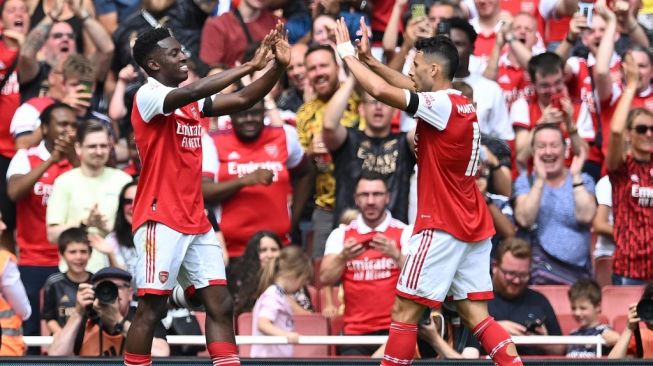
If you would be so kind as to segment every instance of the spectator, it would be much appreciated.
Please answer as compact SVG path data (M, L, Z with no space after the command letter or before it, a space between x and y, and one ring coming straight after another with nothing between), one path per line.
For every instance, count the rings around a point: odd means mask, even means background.
M42 18L36 21L33 13L32 18L32 24L36 26L30 30L21 49L18 67L23 74L20 80L21 86L21 100L24 101L33 97L41 96L43 91L47 90L47 81L50 70L55 67L62 60L66 59L69 55L78 53L75 43L76 37L81 37L83 30L94 47L85 46L84 53L94 67L94 75L92 79L100 85L104 84L114 50L114 45L108 33L95 18L93 6L89 1L81 2L70 2L72 9L68 8L67 2L61 1L55 1L55 6L46 13L42 13ZM64 21L58 20L71 10L75 15L75 19L79 19L79 29ZM43 48L45 60L39 61L36 54ZM102 86L97 90L103 90Z
M263 103L257 103L251 108L231 114L233 129L216 135L211 143L204 144L203 170L206 177L203 186L204 200L211 204L220 204L215 213L226 241L226 248L232 260L243 255L248 239L258 231L266 229L273 231L288 243L288 235L298 222L305 204L308 200L313 176L310 163L305 159L303 150L298 143L295 129L290 126L277 127L265 126L263 122ZM288 215L289 202L287 194L292 191L292 214ZM267 207L262 212L259 207ZM294 186L290 184L294 179Z
M335 204L335 179L333 175L334 168L331 161L331 157L323 141L322 134L322 123L327 103L339 88L338 74L339 70L336 60L336 56L331 46L319 45L310 47L305 56L305 62L309 81L315 93L315 99L307 101L301 106L296 115L297 127L300 145L305 149L307 157L315 162L317 173L315 181L315 208L312 215L313 231L313 257L320 257L324 252L324 245L328 236L332 229L334 220L333 211ZM359 100L358 95L352 95L347 103L347 107L339 123L346 127L354 127L358 124L360 129L357 111Z
M335 40L333 30L336 24L335 19L331 16L323 14L318 16L313 20L312 39L312 43L320 45L329 45L335 48Z
M638 72L639 66L635 61L634 55L628 54L624 61L625 89L617 105L611 123L611 133L606 160L606 165L612 186L614 223L614 237L616 241L613 270L613 283L620 285L644 284L653 278L653 268L651 264L652 250L650 243L653 239L650 228L653 223L652 206L653 178L650 173L653 168L651 153L653 149L653 114L649 109L635 108L629 112L639 84ZM631 148L627 154L624 150L624 142L629 142Z
M94 71L91 61L80 55L74 54L59 61L55 67L51 70L48 78L49 88L44 95L28 99L17 109L11 122L11 131L15 141L16 148L27 148L38 145L43 136L39 127L41 123L40 115L43 110L56 101L62 102L74 108L77 119L97 117L107 123L111 122L102 114L98 113L90 103L95 86L93 76Z
M340 123L355 85L355 79L351 75L329 101L324 114L322 136L325 145L332 155L335 166L334 173L336 184L334 218L339 219L344 209L355 207L355 181L363 171L372 171L380 174L387 183L390 201L388 207L393 217L402 222L408 222L408 201L410 186L410 178L415 166L414 143L414 129L408 133L391 131L391 120L396 113L395 109L376 100L367 93L362 94L359 106L359 115L365 122L365 130L361 131L355 128L347 128Z
M534 86L535 92L533 96L519 98L512 106L510 113L510 120L515 130L515 136L516 160L521 171L528 166L532 155L531 146L531 130L542 124L559 124L564 126L563 138L570 138L571 144L565 144L572 150L565 150L563 157L567 158L578 153L581 148L586 145L582 138L592 138L594 134L587 111L587 105L583 103L573 103L569 93L564 83L562 59L554 53L546 52L533 57L528 64L529 74ZM567 164L571 163L568 159Z
M639 310L650 311L651 302L653 301L653 283L649 283L645 287L639 303L629 304L627 316L628 321L626 329L622 332L616 344L608 355L609 359L620 358L625 358L628 354L638 358L653 358L653 349L651 345L653 341L653 320ZM637 343L637 338L640 338L641 344L641 354ZM647 305L639 307L640 302Z
M343 286L345 310L343 321L345 335L371 335L388 334L391 321L390 317L394 299L393 295L401 269L404 263L412 228L393 218L388 208L390 195L383 176L377 173L364 171L356 183L355 194L355 203L360 213L356 219L347 225L339 226L329 235L320 271L320 282L331 287L341 281ZM350 356L373 355L379 346L339 346L339 354Z
M55 273L48 277L44 285L42 317L45 321L50 334L57 335L68 320L75 308L76 298L79 284L90 282L92 273L85 270L92 251L91 244L86 229L73 227L64 231L60 236L58 242L58 251L69 270Z
M608 325L601 323L599 317L601 310L601 288L594 280L579 280L568 290L568 295L571 306L572 313L579 327L573 331L569 335L586 336L601 335L606 342L603 348L603 354L605 354L615 345L620 335ZM596 357L596 347L592 345L570 345L567 349L566 356L576 358Z
M310 259L303 251L301 247L295 246L290 246L281 250L278 258L274 258L264 269L259 284L259 291L260 295L253 309L252 322L253 335L286 336L291 344L287 345L252 345L250 357L291 357L293 353L293 343L297 343L299 335L294 330L293 310L289 298L290 294L300 290L310 279L313 271Z
M238 6L231 11L216 17L209 18L204 25L202 31L200 51L200 59L211 67L217 64L225 64L230 67L242 59L248 44L262 41L266 34L273 28L280 19L264 7L264 3L259 0L241 0Z
M298 43L292 46L291 51L291 61L287 69L287 75L289 86L282 94L276 103L280 109L289 110L296 113L301 105L312 98L312 89L309 84L309 80L307 76L305 62L305 54L308 49L307 45Z
M78 129L75 147L80 159L80 167L65 173L55 180L50 198L46 215L47 232L50 242L56 242L61 232L71 227L75 227L81 224L90 228L90 233L99 235L92 238L95 250L91 256L87 270L94 272L110 264L115 264L115 259L112 248L101 239L110 232L113 225L118 204L118 195L123 186L132 180L130 176L120 170L104 166L108 161L111 148L109 133L107 127L97 122L90 121Z
M73 107L60 103L56 103L45 109L41 115L40 134L44 138L37 147L19 150L11 161L7 174L8 195L17 205L17 220L16 237L19 255L18 268L21 273L30 303L40 305L40 293L48 277L58 271L59 258L56 246L52 245L48 239L46 229L46 212L49 198L55 179L79 164L74 148L74 141L77 125ZM40 311L34 311L31 317L23 323L23 333L28 336L40 336Z
M512 16L507 12L501 10L500 3L502 2L495 0L474 0L475 7L478 12L478 16L470 19L469 23L473 26L478 35L473 46L474 55L483 59L487 59L492 51L493 45L497 44L497 35L500 31L501 25L512 21Z
M612 205L612 187L609 176L605 175L597 183L595 188L596 192L597 210L595 217L592 224L592 228L597 237L593 255L595 259L602 257L612 257L615 249L614 230L614 223Z
M516 238L510 238L503 241L496 250L492 273L492 279L495 297L488 302L489 313L512 335L562 335L554 310L544 295L527 287L530 274L532 252L529 244L523 240ZM563 354L565 347L556 345L543 346L517 346L519 355Z
M508 121L508 112L503 93L501 89L496 82L486 79L479 74L470 72L470 57L474 49L474 45L477 35L472 26L465 19L455 17L448 20L451 25L450 37L458 50L459 56L459 66L455 75L454 81L463 81L473 87L475 95L483 95L483 98L478 98L477 101L476 111L481 132L501 139L507 141L514 139L514 133Z
M132 225L133 205L136 194L137 186L137 181L129 181L121 190L118 199L118 207L115 216L115 221L113 231L107 235L106 240L114 249L116 261L116 266L127 271L133 276L135 275L137 263L137 255L133 240ZM134 282L131 286L135 286Z
M0 244L8 248L13 248L15 244L13 234L16 224L16 209L14 204L7 194L7 187L5 178L9 164L16 151L10 132L10 124L12 116L20 104L19 81L22 77L22 70L17 67L18 57L23 39L29 28L29 19L28 10L24 0L7 0L0 3L0 13L2 28L2 34L0 34L0 61L5 65L0 72L0 104L2 108L0 115L0 213L4 218L8 230L3 230L5 235L0 235Z
M133 13L138 13L141 1L137 0L123 0L119 1L115 0L93 0L97 14L97 19L109 34L113 34L118 28L119 24L124 23Z
M130 327L134 312L130 305L134 291L130 285L132 277L128 272L114 267L106 267L94 274L91 279L92 284L86 283L81 283L77 292L75 308L62 329L54 339L48 350L49 356L117 356L123 354L126 335ZM155 334L152 346L152 356L168 357L170 351L169 347L165 340L165 330L160 321L155 328ZM104 288L116 286L116 298L105 303L96 298L98 286L105 282L111 282L113 286L105 284Z
M0 295L0 328L2 336L0 343L0 356L23 356L25 352L25 344L22 335L21 325L22 321L28 319L32 313L32 309L22 283L20 279L20 275L16 265L16 260L15 256L5 249L0 249L0 280L2 289ZM0 213L0 234L7 228Z
M282 242L278 235L270 231L259 231L252 236L248 243L243 258L230 268L229 273L228 285L234 298L234 313L236 318L241 314L252 310L257 299L256 294L259 279L266 266L279 256L279 254L282 249ZM310 313L313 309L313 305L310 298L307 288L304 286L292 294L292 299L289 299L294 314Z
M538 284L572 284L581 278L590 276L590 246L591 234L589 228L596 211L596 203L594 199L594 183L591 177L581 171L586 155L586 150L582 148L579 154L574 156L570 169L565 168L563 158L566 144L557 125L541 124L534 129L532 141L534 173L531 177L526 171L518 177L515 183L515 218L520 227L530 231L534 254L534 270L531 282Z
M43 19L49 17L56 21L65 22L71 26L75 35L73 39L75 42L75 48L80 52L85 51L94 50L94 44L85 38L83 24L89 16L95 18L95 9L92 0L83 0L78 2L72 3L64 1L54 1L28 0L26 2L30 10L31 24L36 26Z

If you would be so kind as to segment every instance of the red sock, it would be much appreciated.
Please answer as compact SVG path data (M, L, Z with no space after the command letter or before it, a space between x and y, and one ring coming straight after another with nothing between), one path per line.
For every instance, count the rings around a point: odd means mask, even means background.
M227 342L212 342L207 345L208 351L214 366L241 366L239 358L237 346L233 343Z
M482 345L487 353L498 366L524 366L519 356L508 332L491 317L487 317L476 326L473 330L474 335Z
M133 354L128 352L124 352L124 366L152 366L152 358L150 354L145 355L137 354Z
M381 366L400 366L411 365L414 357L417 338L417 324L412 324L392 321L389 332L389 337L386 346L384 356L381 363Z

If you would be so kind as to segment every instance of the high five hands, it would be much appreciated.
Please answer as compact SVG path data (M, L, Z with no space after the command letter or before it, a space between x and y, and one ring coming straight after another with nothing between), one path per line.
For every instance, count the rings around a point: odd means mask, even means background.
M265 36L250 63L253 65L256 70L261 70L265 68L269 62L275 59L280 66L285 67L290 63L290 46L288 42L288 36L283 24L280 20L275 27Z

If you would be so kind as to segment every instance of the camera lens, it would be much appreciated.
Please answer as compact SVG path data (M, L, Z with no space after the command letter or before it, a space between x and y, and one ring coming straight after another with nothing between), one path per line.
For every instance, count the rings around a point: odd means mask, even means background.
M95 296L101 304L113 304L118 297L118 289L117 285L110 281L101 282L94 287Z

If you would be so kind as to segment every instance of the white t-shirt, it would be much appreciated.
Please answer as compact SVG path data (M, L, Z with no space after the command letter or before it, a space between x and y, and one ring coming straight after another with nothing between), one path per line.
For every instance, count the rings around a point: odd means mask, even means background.
M598 205L604 205L609 207L608 221L610 224L614 224L612 209L612 187L608 176L606 175L598 181L595 187L595 192ZM612 256L615 249L615 242L610 238L603 235L598 235L594 252L593 254L595 258L603 256Z

